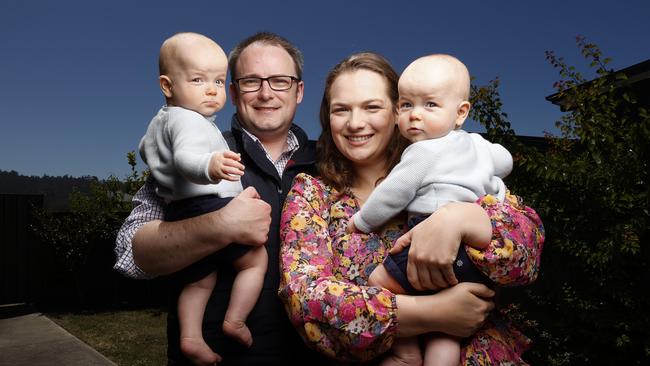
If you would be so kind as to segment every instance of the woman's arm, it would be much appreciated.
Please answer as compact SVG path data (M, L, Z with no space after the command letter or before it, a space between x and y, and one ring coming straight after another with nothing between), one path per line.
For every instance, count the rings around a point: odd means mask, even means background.
M348 213L340 212L332 213L325 197L329 194L318 180L303 174L296 177L294 184L286 199L281 221L280 233L282 242L280 255L281 277L279 296L284 303L290 319L306 344L329 356L348 361L364 361L376 356L389 349L397 331L395 296L387 290L376 287L364 286L343 278L336 268L354 268L359 272L365 271L352 256L335 256L334 251L340 252L343 248L334 248L329 225L330 220L342 219L347 223ZM342 237L343 241L352 239L348 233L348 239ZM350 263L333 263L346 260Z
M457 283L453 272L452 265L461 242L473 243L472 248L467 248L468 254L475 264L494 281L502 285L524 285L532 282L537 277L544 239L544 230L540 219L536 212L523 204L520 198L508 193L503 203L488 195L479 199L476 204L468 203L455 203L444 206L422 223L400 238L391 252L397 252L406 246L411 245L407 275L414 287L419 289L432 288L444 288ZM484 249L475 249L485 245Z
M482 284L464 284L434 295L420 296L395 295L385 289L365 285L365 280L343 272L342 268L351 269L368 275L367 270L372 270L371 263L376 264L380 262L385 249L390 243L379 244L371 253L364 252L353 245L360 235L352 236L345 234L345 226L351 213L332 208L326 198L328 193L319 181L306 175L298 175L285 203L281 223L281 281L279 293L292 322L307 344L325 354L341 360L360 361L375 357L390 348L395 337L407 336L437 331L460 335L469 335L481 325L493 305L489 299L494 293ZM342 221L333 235L331 222L338 219ZM371 260L364 261L363 255L377 256Z
M252 188L246 189L222 209L204 215L173 222L163 222L162 200L155 196L152 184L149 180L134 198L136 206L120 230L116 243L117 263L115 267L122 273L129 275L128 267L135 268L133 277L144 278L173 273L234 242L258 246L266 243L270 221L270 206L259 199L256 191Z
M441 291L434 295L420 296L396 295L397 307L398 307L397 316L399 327L398 333L400 337L406 337L418 335L430 332L434 330L461 337L467 337L473 334L483 323L494 306L491 300L495 292L480 284L465 282Z

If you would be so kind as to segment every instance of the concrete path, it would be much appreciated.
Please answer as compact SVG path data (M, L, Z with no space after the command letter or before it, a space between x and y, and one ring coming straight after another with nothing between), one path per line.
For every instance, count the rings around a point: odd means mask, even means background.
M116 364L62 328L45 316L39 313L34 313L25 315L20 315L0 320L0 366L12 366L19 365L42 366L62 365L71 366L91 365L96 366L116 366Z

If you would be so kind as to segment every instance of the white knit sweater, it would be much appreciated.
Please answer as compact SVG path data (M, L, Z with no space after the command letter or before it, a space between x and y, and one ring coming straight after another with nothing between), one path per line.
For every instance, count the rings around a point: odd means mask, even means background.
M491 143L474 133L468 133L462 130L456 130L441 138L415 142L405 149L399 163L371 194L360 211L353 216L355 227L364 232L369 232L379 227L392 217L404 210L408 211L410 215L429 215L445 204L451 202L474 202L480 197L490 193L502 201L505 196L505 185L501 178L505 177L511 172L513 163L511 154L501 145Z
M152 175L156 182L156 193L168 202L170 201L210 194L215 194L221 197L233 197L243 190L240 181L233 182L224 180L220 181L213 181L208 174L209 162L214 152L228 150L228 145L221 133L214 123L214 117L207 119L196 112L179 107L163 106L149 124L146 134L142 138L139 146L140 154L144 162L149 166Z

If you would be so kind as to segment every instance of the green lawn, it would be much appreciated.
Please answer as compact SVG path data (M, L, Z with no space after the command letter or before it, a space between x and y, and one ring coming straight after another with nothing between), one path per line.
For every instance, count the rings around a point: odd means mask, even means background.
M166 364L166 313L159 310L139 310L135 311L123 311L88 313L75 314L71 313L50 313L46 315L69 332L88 344L111 360L119 365L134 366L158 366Z

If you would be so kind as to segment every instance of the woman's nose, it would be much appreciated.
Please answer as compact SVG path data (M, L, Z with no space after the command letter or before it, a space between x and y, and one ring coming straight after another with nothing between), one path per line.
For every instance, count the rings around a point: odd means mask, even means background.
M359 111L352 110L350 117L347 124L350 129L359 129L364 127L365 125L365 118L361 112Z

